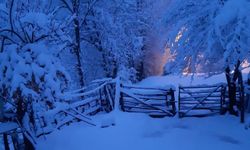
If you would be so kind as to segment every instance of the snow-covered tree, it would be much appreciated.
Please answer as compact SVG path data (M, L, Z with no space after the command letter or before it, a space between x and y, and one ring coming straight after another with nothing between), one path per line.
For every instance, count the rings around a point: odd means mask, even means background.
M167 34L168 41L167 45L170 49L174 58L166 67L166 71L179 72L177 73L188 72L193 73L201 71L210 73L211 72L223 72L225 68L229 66L231 67L237 64L238 60L242 62L249 59L250 43L250 36L249 32L250 20L248 13L250 9L249 1L245 0L229 0L225 1L217 0L203 0L198 2L197 0L188 0L184 1L178 0L172 2L167 11L165 23L166 23L168 35Z
M137 0L129 1L115 0L110 1L99 1L96 6L93 10L92 14L87 18L84 26L83 27L86 32L83 32L83 39L88 42L92 44L101 52L103 64L103 68L106 76L113 77L122 72L132 73L131 76L132 78L136 78L140 63L142 60L143 39L145 26L147 26L147 21L144 17L139 10L138 2Z
M71 37L74 37L72 41L72 47L74 52L76 56L76 60L77 64L76 69L78 73L78 78L80 82L80 87L84 86L84 73L83 68L82 52L83 50L81 44L81 33L82 23L86 21L86 19L98 0L88 0L84 1L76 0L59 0L61 4L68 14L67 17L72 23L67 25L66 29L70 31L72 31L68 33L73 36Z

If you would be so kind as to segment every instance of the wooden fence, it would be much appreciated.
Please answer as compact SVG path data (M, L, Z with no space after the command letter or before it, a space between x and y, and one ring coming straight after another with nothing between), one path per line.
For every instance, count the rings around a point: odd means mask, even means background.
M150 88L134 86L125 85L121 85L121 90L120 103L121 109L122 111L131 112L146 113L152 116L173 116L176 114L176 110L174 92L173 88L164 89L156 88Z
M226 89L227 86L223 84L216 85L192 86L179 86L178 106L178 110L176 108L175 93L175 89L171 87L163 89L163 88L142 87L131 85L118 84L117 80L111 79L95 80L88 86L77 90L68 92L64 95L68 100L57 103L54 108L43 112L34 112L34 122L32 126L30 122L29 128L25 127L26 132L30 134L30 137L36 139L36 138L50 133L56 129L60 129L64 126L74 122L82 121L92 126L96 126L96 123L89 117L99 112L109 112L113 110L115 106L115 99L120 100L118 105L122 111L128 112L145 113L154 116L174 116L178 112L179 117L194 116L204 116L217 113L221 113L224 109L228 107L228 98ZM241 118L244 118L244 109L242 109L244 102L244 89L239 87L236 94L237 104L241 111ZM115 91L119 88L119 92Z
M215 114L222 113L226 112L229 107L229 99L227 85L225 84L219 84L217 85L212 85L190 86L179 86L178 107L179 113L179 117L194 116L198 116L200 117ZM244 87L242 86L237 86L236 91L236 105L238 109L240 114L239 114L241 122L243 123L244 121L244 114L245 110L244 107L245 96L244 91Z
M224 85L222 84L218 85L191 86L179 86L178 106L179 112L179 117L192 116L203 116L210 115L216 113L222 113L223 109L223 105L224 106L226 101L225 96L226 89Z
M57 107L41 114L39 112L35 117L36 127L35 129L36 137L41 137L39 136L45 135L51 132L56 129L59 129L64 126L74 122L82 121L92 126L97 126L92 119L88 116L94 115L99 112L103 111L105 112L109 112L113 109L114 105L114 83L112 79L105 79L107 80L94 81L87 87L64 94L70 100L63 103L58 104Z

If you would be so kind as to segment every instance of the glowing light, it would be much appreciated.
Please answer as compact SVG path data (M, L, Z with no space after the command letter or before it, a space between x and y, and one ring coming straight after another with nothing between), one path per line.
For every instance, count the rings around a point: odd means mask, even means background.
M246 59L244 62L243 60L242 67L245 68L250 66L250 64Z
M242 69L243 67L242 72L245 73L249 73L250 71L250 63L246 60L245 59L241 65Z
M184 28L183 26L178 33L175 39L176 44L178 41L179 43L179 41L183 35L183 34L186 30L185 26Z

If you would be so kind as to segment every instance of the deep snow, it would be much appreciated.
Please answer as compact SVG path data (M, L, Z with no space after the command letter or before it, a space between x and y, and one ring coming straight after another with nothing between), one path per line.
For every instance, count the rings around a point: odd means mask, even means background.
M41 137L38 147L39 150L51 149L56 150L98 150L102 149L107 150L167 150L165 149L174 150L212 150L222 149L233 150L248 150L250 146L249 138L250 136L250 131L245 129L244 125L240 124L238 118L229 115L203 118L186 118L180 119L176 117L172 118L167 118L155 119L143 114L123 113L119 113L109 118L105 115L101 115L96 117L104 122L108 122L110 121L115 122L115 126L111 126L106 128L94 127L89 127L81 123L76 123L64 128L63 130L54 132L50 135L46 136L46 141Z

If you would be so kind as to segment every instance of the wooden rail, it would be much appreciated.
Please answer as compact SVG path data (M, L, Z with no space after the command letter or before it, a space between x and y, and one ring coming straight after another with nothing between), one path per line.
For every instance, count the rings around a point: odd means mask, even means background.
M62 103L55 108L41 114L37 113L35 117L36 127L35 133L37 137L48 134L55 130L55 129L59 129L66 125L68 125L72 123L81 121L86 123L92 126L96 126L93 120L91 120L90 116L102 111L105 112L109 112L113 109L114 105L114 83L110 80L104 80L96 82L97 81L86 87L67 93L66 97L68 97L69 101Z
M178 107L179 113L179 117L192 116L203 116L210 115L216 113L222 113L225 102L225 93L226 89L224 85L220 84L218 85L214 85L190 86L179 86Z
M154 88L141 87L135 86L121 85L121 91L120 102L121 110L127 112L144 113L148 114L152 116L173 116L176 114L176 110L174 92L173 88L166 89Z

